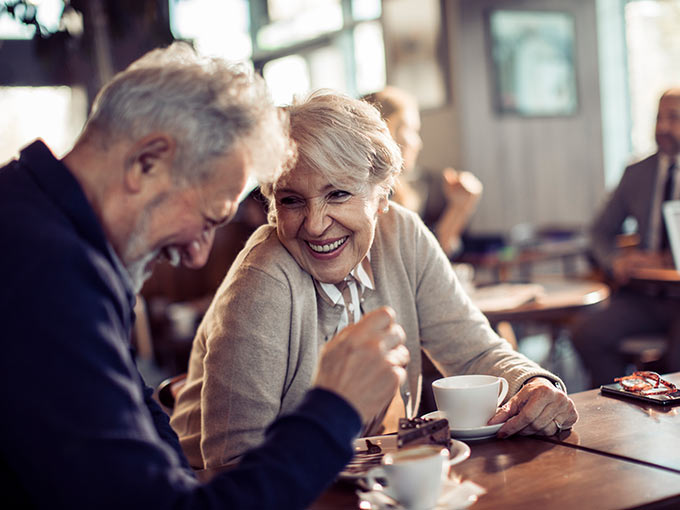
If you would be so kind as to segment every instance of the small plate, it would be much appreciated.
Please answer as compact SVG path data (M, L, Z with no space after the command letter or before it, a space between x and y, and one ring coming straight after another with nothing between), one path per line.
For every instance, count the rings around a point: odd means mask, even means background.
M495 437L498 430L502 427L505 422L503 423L470 428L450 428L452 437L459 439L470 440L480 440ZM437 419L446 417L442 411L434 411L421 416L425 419Z
M435 506L432 510L462 510L466 509L475 503L479 497L487 492L484 488L469 480L463 481L457 478L449 478L443 482L442 492ZM360 504L360 508L370 508L374 510L407 510L396 501L381 490L372 489L370 490L358 490L357 494L361 503L368 503L366 504Z
M384 435L358 438L354 442L355 455L345 468L340 474L340 478L351 479L361 479L372 468L380 465L382 458L385 453L392 452L397 450L397 434ZM450 456L449 465L453 466L461 462L470 456L470 447L466 444L452 438L449 445ZM376 449L375 453L368 453L374 447L378 447L379 451Z

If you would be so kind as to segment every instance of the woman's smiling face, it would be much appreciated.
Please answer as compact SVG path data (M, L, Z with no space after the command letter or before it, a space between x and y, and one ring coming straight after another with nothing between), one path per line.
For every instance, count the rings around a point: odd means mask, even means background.
M366 194L339 188L332 184L320 173L302 166L298 166L279 180L274 189L276 207L277 233L280 240L302 268L319 281L325 283L339 283L358 265L368 252L373 242L378 213L387 203L387 199L373 186Z

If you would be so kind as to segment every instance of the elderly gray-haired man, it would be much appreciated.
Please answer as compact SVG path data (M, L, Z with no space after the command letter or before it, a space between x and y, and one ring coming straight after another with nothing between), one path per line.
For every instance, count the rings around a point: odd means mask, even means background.
M290 155L285 119L269 100L261 80L217 60L200 59L186 46L178 44L146 55L115 77L98 95L86 127L71 152L60 161L38 140L0 171L0 235L4 247L0 256L0 314L4 347L0 367L4 382L0 390L5 416L0 425L3 494L23 508L259 508L303 508L335 477L352 455L351 440L359 432L361 420L374 414L403 378L408 355L402 345L403 333L390 310L382 308L328 342L313 388L298 408L270 426L265 445L250 452L237 469L220 474L204 485L195 478L161 409L156 405L135 366L129 343L135 295L158 258L196 268L206 261L216 227L229 221L235 211L249 171L261 176L279 170Z

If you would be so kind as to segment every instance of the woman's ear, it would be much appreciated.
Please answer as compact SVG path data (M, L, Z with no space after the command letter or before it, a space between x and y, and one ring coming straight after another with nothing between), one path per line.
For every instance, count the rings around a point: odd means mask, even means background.
M379 199L378 208L379 212L384 213L388 212L389 208L389 202L388 197L384 196L383 196Z
M125 161L125 175L124 182L127 190L134 193L139 192L146 182L165 176L169 176L173 166L176 146L175 139L164 133L154 133L144 137L131 145Z

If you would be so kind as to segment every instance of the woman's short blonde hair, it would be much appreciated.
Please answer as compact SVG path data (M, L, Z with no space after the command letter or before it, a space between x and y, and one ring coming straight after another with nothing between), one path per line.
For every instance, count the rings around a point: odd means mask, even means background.
M366 193L377 188L379 195L388 197L402 168L401 154L378 110L366 101L355 99L343 94L327 90L320 90L286 108L290 121L289 134L296 148L296 161L289 172L301 167L319 172L333 185L357 193ZM272 221L274 194L277 182L268 182L261 185L262 194L269 200L270 216Z

